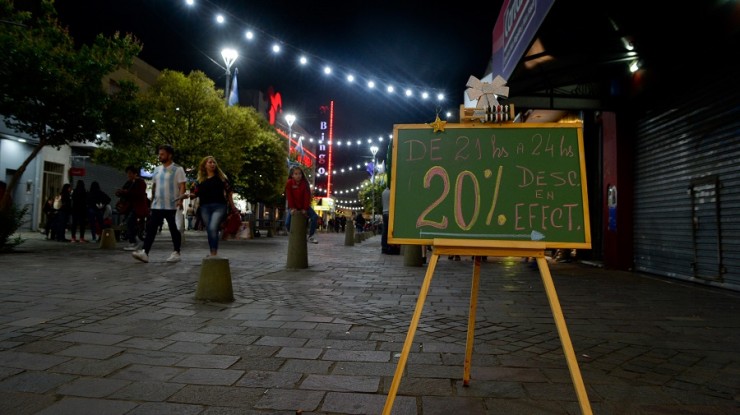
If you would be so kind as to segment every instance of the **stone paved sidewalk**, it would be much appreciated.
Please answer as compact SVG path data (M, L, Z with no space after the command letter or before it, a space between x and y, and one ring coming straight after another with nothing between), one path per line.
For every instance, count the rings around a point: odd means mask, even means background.
M181 264L164 263L172 248L166 229L156 240L147 265L133 260L120 242L117 250L100 249L95 245L48 242L40 234L22 234L26 241L15 253L0 254L0 414L298 414L379 414L383 409L426 268L404 266L403 256L381 255L379 235L352 246L344 246L344 234L321 233L318 245L309 244L309 269L286 270L287 236L221 242L220 254L229 259L235 301L230 303L199 302L193 299L207 245L204 233L186 232ZM740 334L739 293L573 263L551 263L551 271L594 414L740 414ZM437 266L394 407L393 414L577 414L581 412L538 271L519 258L491 258L482 264L470 387L461 386L472 269L470 257L457 262L442 258Z

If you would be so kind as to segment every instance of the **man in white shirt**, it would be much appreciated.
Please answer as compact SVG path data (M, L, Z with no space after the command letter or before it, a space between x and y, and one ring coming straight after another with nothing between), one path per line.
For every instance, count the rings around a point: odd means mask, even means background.
M180 251L182 239L176 223L176 217L177 209L181 208L183 203L182 197L185 193L186 176L183 168L173 162L174 150L171 145L161 145L158 149L158 155L161 165L156 167L152 176L152 194L151 215L147 225L145 240L142 249L133 251L132 256L136 259L146 263L150 261L148 255L153 244L157 230L166 219L172 239L174 250L166 261L170 263L180 262Z

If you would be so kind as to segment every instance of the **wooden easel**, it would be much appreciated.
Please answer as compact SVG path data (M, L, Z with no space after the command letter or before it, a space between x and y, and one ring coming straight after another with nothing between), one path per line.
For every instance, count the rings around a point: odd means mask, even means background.
M474 334L480 271L480 256L503 257L507 256L532 257L536 259L561 342L582 413L586 415L592 415L592 411L567 329L565 321L545 256L545 243L536 242L468 240L446 239L434 239L432 255L419 294L413 315L382 414L390 415L406 364L407 360L436 265L440 256L448 255L475 256L471 293L463 377L463 383L466 387L470 381L470 370L474 339Z

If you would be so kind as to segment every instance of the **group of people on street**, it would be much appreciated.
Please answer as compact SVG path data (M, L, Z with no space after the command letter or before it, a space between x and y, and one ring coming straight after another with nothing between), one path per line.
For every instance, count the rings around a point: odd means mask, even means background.
M227 215L240 213L234 204L232 184L213 156L205 156L199 164L196 184L190 193L186 192L186 176L184 168L174 162L175 149L169 145L160 145L157 152L159 164L153 171L151 179L151 201L147 194L147 184L140 176L140 169L131 165L126 168L127 181L114 193L119 199L115 206L118 213L124 216L125 234L128 244L123 250L130 251L134 259L147 263L158 230L167 222L174 249L165 261L173 264L181 260L182 234L175 219L186 198L197 200L198 208L191 205L188 214L188 230L194 227L193 221L200 220L207 235L210 257L218 256L219 236ZM64 184L59 194L47 200L45 208L45 232L47 239L72 242L87 242L85 234L89 225L91 241L96 241L104 228L112 226L111 198L102 190L96 180L86 190L84 180L78 180L73 190L71 184ZM291 167L285 189L287 203L286 228L290 231L291 217L296 214L305 215L309 222L307 242L317 244L316 232L319 218L311 206L312 199L310 187L300 166ZM69 227L71 239L66 239L66 232Z
M64 242L83 243L89 242L85 237L88 226L90 231L90 241L96 242L104 229L112 226L112 209L110 205L111 199L101 188L97 181L93 181L90 185L90 190L86 189L84 180L79 179L74 188L68 183L63 185L59 194L47 200L43 209L45 220L44 232L47 239ZM67 230L71 231L69 240L66 236Z
M221 225L228 212L238 212L233 201L233 189L226 175L222 170L213 156L207 156L202 159L198 168L197 184L191 193L186 193L186 176L183 168L174 163L174 148L169 145L161 145L158 149L158 157L160 165L156 167L152 175L152 201L143 244L132 252L133 258L145 263L149 262L149 255L158 230L166 220L172 240L173 251L166 260L169 264L181 261L181 252L182 237L176 222L177 211L182 209L184 198L198 199L200 215L206 232L209 246L209 257L218 256L219 236Z

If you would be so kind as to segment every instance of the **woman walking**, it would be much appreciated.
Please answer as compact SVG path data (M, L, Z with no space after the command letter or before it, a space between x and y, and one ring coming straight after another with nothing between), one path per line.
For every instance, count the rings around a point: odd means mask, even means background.
M198 172L197 185L190 197L191 199L196 197L199 199L201 216L207 235L210 252L210 256L218 256L219 231L221 224L226 217L227 211L227 207L232 212L236 210L232 196L232 190L225 173L221 170L213 156L206 156L201 161L199 165Z

